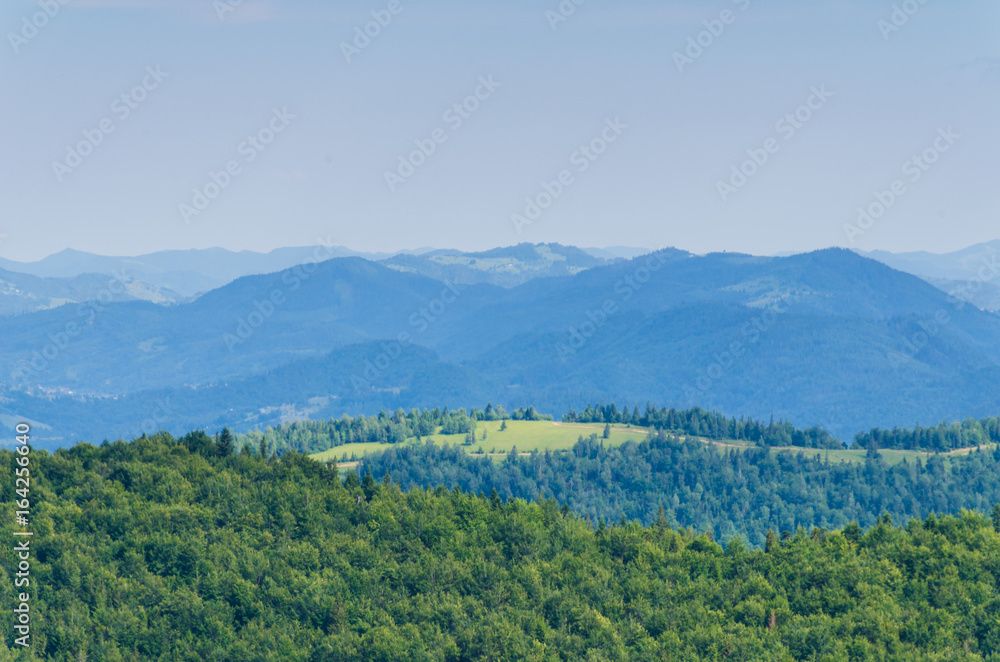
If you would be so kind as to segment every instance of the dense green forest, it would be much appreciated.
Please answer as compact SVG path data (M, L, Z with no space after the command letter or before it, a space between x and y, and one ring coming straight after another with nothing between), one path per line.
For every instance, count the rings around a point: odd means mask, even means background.
M715 439L727 439L751 441L760 445L818 448L844 448L843 444L833 437L825 430L817 426L803 430L797 429L787 421L764 423L743 417L739 419L696 407L686 410L654 408L648 402L643 413L635 406L631 414L625 406L621 410L614 403L607 405L588 405L580 414L572 410L561 418L565 422L629 424L682 434L687 434Z
M854 441L855 445L865 448L919 450L939 452L1000 442L1000 418L994 417L980 420L968 419L961 422L941 423L935 427L926 427L916 426L912 429L895 428L891 430L874 429L869 432L856 434Z
M433 434L465 434L475 430L476 422L506 419L517 420L551 420L553 416L540 414L531 406L507 413L502 407L489 404L483 409L464 410L430 409L404 411L400 408L391 414L384 410L377 415L298 421L239 435L239 444L257 448L262 440L267 442L270 448L279 452L290 450L311 454L349 443L379 443L392 444ZM761 445L815 448L843 448L843 444L818 427L799 430L786 421L764 423L744 418L737 419L696 407L688 410L656 409L648 404L641 414L636 406L633 413L613 405L589 405L580 413L571 410L561 418L565 422L629 424L685 435L692 435L713 439L732 439L750 441Z
M852 524L839 531L798 529L790 536L770 535L763 550L749 550L735 540L722 548L708 534L674 528L665 513L650 526L611 523L594 528L551 498L535 503L437 488L408 490L351 473L343 484L335 470L294 452L266 457L247 448L230 455L230 438L193 433L177 441L167 435L34 454L32 469L32 649L4 653L4 659L89 660L360 662L437 661L816 660L1000 660L1000 508L990 520L976 513L893 522L886 516L866 532ZM3 545L2 604L14 605L12 545ZM5 511L13 511L13 480L1 486ZM3 450L0 460L7 476L13 475L15 454ZM5 647L13 640L10 618L0 622ZM10 541L10 518L0 528Z
M600 520L653 522L661 505L671 521L703 531L710 530L722 542L741 535L753 546L763 546L768 529L794 531L800 526L838 528L854 520L869 527L885 512L900 520L936 513L954 513L963 508L984 510L1000 499L1000 448L946 459L932 455L925 461L905 461L890 467L879 454L870 452L864 463L831 461L824 450L770 452L764 448L727 449L692 441L680 441L661 432L642 442L607 448L594 436L579 441L571 452L510 455L501 463L465 454L461 448L429 445L394 448L366 457L363 466L378 478L387 475L404 487L458 486L465 492L496 491L504 498L555 498L595 524Z
M398 408L392 415L384 410L377 415L298 421L239 436L239 445L249 444L256 449L264 439L271 449L281 452L292 450L304 453L315 453L349 443L379 443L392 444L433 434L467 434L475 430L476 422L505 419L522 420L551 420L552 416L540 414L531 406L508 413L501 407L490 404L483 409L411 409L408 413ZM562 422L620 424L637 426L679 435L690 435L716 440L728 439L751 442L761 446L839 449L845 446L819 426L799 430L787 421L762 422L743 417L737 418L695 407L687 410L656 408L647 403L644 409L620 407L613 404L588 405L579 413L571 409L561 417ZM876 429L855 435L854 448L917 450L939 452L1000 442L1000 418L987 418L982 420L968 419L959 423L942 423L935 427L895 428L890 430Z

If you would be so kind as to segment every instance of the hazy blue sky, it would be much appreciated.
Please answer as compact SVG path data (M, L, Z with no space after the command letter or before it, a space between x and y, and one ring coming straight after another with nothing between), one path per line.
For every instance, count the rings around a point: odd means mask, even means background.
M851 244L844 227L898 179L901 191L885 213L852 239L859 249L945 251L1000 237L1000 125L1000 4L995 0L896 1L898 30L891 30L895 3L869 0L583 1L565 21L553 23L559 1L398 0L401 11L349 63L342 49L390 0L218 0L50 0L52 17L38 30L24 25L43 9L29 0L3 0L0 17L5 44L0 45L0 257L30 261L67 247L106 254L134 254L172 248L270 249L325 239L363 251L429 246L477 249L526 241L555 241L585 246L626 245L767 253ZM573 178L547 210L518 233L512 218L564 170ZM444 141L392 192L385 175L438 128ZM723 196L717 184L766 143L776 150L741 187ZM198 216L181 212L230 160L239 171ZM478 89L482 98L459 126L448 110ZM702 42L711 44L679 70L675 56L704 30ZM616 140L591 161L575 151L602 135ZM243 141L272 124L282 130L262 151ZM75 168L67 150L87 138L102 140ZM807 120L794 132L777 121L798 110ZM929 148L938 162L921 167L906 161ZM803 111L813 88L833 95ZM157 67L167 76L158 81L146 72ZM726 9L729 24L711 23ZM488 93L480 78L501 84ZM275 109L295 116L277 120Z

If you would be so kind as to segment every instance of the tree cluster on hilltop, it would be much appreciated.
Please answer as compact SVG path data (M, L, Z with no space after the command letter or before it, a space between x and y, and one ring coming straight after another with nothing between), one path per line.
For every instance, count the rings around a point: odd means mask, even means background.
M631 413L626 406L620 409L612 403L607 405L588 405L580 414L571 409L563 418L566 422L628 424L676 433L698 436L714 439L728 439L753 442L760 445L817 448L843 448L843 444L833 437L825 430L817 426L801 430L786 421L764 423L744 417L738 419L696 407L686 410L655 408L648 403L642 413L636 405Z
M889 430L875 428L868 432L858 433L854 439L854 445L863 448L916 450L941 452L993 443L1000 443L1000 417L992 417L979 420L969 418L960 422L942 423L932 427L924 427L917 425L911 429L894 428Z
M466 435L476 430L477 422L501 420L552 420L551 416L540 414L531 406L508 412L502 407L489 404L482 410L475 408L471 410L441 408L405 411L400 408L391 414L384 410L373 416L343 416L338 419L294 421L276 428L269 427L262 431L252 431L239 437L239 445L248 445L256 449L263 441L276 452L295 451L305 453L315 453L346 444L359 443L397 444L414 437L420 438L435 434Z

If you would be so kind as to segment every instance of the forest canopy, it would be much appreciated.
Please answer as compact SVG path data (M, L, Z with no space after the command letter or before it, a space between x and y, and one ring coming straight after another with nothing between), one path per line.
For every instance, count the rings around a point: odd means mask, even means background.
M370 662L406 660L488 661L763 660L999 660L1000 652L1000 507L991 518L972 512L896 521L885 515L866 531L853 522L836 531L817 528L767 534L764 549L751 550L736 539L721 547L711 534L673 525L662 511L651 524L600 522L596 528L551 498L532 503L441 488L407 488L351 471L343 482L335 466L326 466L292 451L279 457L245 448L233 454L213 437L194 432L178 440L166 435L33 454L33 568L30 591L36 620L31 650L11 650L13 660L264 660ZM3 547L3 604L13 604L14 551ZM1 451L0 464L12 476L15 453ZM13 510L12 481L2 486L3 505ZM5 647L12 639L11 620L0 622ZM0 526L10 541L10 518Z

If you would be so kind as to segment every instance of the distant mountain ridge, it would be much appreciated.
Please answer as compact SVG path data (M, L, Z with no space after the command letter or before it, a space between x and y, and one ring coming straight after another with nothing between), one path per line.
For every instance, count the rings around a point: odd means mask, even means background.
M463 252L455 250L435 250L419 255L403 254L380 260L380 263L396 270L420 274L443 281L447 280L460 284L487 283L504 287L514 287L534 278L569 276L591 268L608 264L622 258L608 257L598 257L584 250L558 244L535 244L523 243L518 245L478 252Z
M983 265L983 258L989 258L1000 253L1000 239L974 245L960 250L947 253L932 253L925 251L894 253L878 250L868 252L857 251L861 254L889 265L897 269L922 276L953 280L965 280L974 277Z
M221 248L162 251L134 257L104 256L68 249L35 262L25 263L0 258L0 270L44 278L74 279L82 276L103 275L143 284L146 290L164 292L162 297L137 297L160 302L177 302L217 289L243 276L275 273L298 265L340 257L359 257L372 261L379 261L395 269L465 284L490 283L510 287L537 277L572 275L582 270L648 251L619 247L607 249L581 249L554 244L525 244L476 252L428 248L392 253L365 253L334 245L280 248L267 253L248 251L231 251ZM27 296L40 296L29 288ZM5 313L0 299L0 315Z
M890 253L885 251L857 252L862 255L879 261L896 269L919 276L942 290L972 303L983 309L996 312L1000 311L1000 240L994 240L949 253L937 254L924 251L904 253Z
M772 415L802 426L822 425L846 439L862 429L995 415L1000 408L1000 317L957 302L923 280L840 248L776 259L724 252L700 256L667 248L643 257L591 267L573 275L536 278L516 286L450 283L353 256L263 275L242 277L191 302L168 307L142 302L114 303L84 317L79 307L64 307L0 321L0 382L0 422L22 415L50 426L53 437L107 430L137 429L150 418L170 430L226 424L238 430L279 422L289 415L336 416L418 406L482 406L486 400L512 408L530 405L556 415L585 402L612 401L623 405L700 406L765 420ZM170 416L153 416L161 399L173 403Z
M215 289L246 275L271 273L293 267L314 258L317 252L316 246L277 249L267 253L248 251L231 251L220 248L163 251L132 257L105 256L68 249L29 264L0 258L0 268L15 272L47 277L70 278L84 274L124 275L141 281L151 286L170 289L185 297L190 297ZM389 253L361 253L339 246L320 246L322 260L338 257L355 256L377 259L388 257Z

